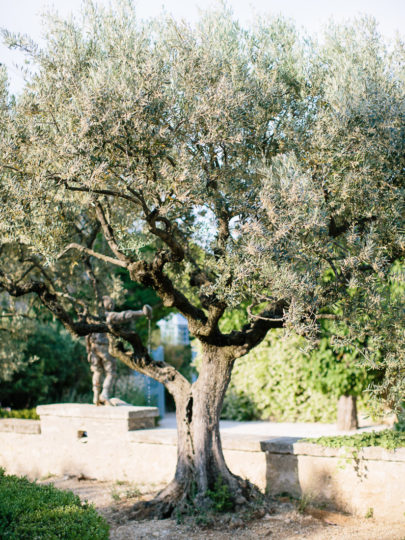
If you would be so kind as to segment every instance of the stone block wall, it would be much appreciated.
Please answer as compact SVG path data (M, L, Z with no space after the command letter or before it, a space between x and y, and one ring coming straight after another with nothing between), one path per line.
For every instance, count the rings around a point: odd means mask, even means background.
M355 453L346 448L334 449L285 437L262 442L261 447L266 454L267 472L267 491L271 494L288 493L296 497L305 497L310 502L328 504L339 510L362 516L371 512L376 519L404 519L405 530L405 448L390 451L375 447L370 447Z

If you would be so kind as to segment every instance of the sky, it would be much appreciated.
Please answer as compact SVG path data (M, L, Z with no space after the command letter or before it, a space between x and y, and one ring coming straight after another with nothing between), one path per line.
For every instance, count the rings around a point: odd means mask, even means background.
M280 13L287 17L294 19L298 27L303 27L312 34L319 33L330 18L339 21L365 14L373 15L379 24L380 32L388 39L393 39L398 31L404 36L405 18L405 0L256 0L252 3L247 0L228 0L227 4L232 7L236 16L242 23L246 23L256 14L272 13L276 14ZM50 6L55 7L60 14L67 15L80 11L82 0L0 0L0 27L14 32L27 34L36 41L40 41L42 28L40 14ZM192 0L139 0L135 2L139 18L146 18L158 15L163 9L177 19L184 19L191 23L197 19L200 8L215 4L212 2L204 2ZM25 81L18 67L23 63L23 56L15 51L9 51L1 42L0 47L0 63L7 67L11 93L20 93ZM101 4L108 4L110 0L96 0Z

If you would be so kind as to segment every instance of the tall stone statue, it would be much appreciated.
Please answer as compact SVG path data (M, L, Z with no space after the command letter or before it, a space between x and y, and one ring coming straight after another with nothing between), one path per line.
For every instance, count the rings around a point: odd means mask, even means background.
M115 379L116 371L116 359L109 352L109 338L107 334L103 333L94 333L86 337L86 346L92 375L93 403L97 405L105 404L110 405L110 400L112 387ZM152 308L148 305L144 305L142 310L137 311L129 310L118 312L114 311L115 305L111 297L107 296L103 296L103 304L105 309L106 319L107 323L117 326L125 325L134 320L144 316L150 320L152 316ZM104 372L105 376L103 384L101 388L101 381Z

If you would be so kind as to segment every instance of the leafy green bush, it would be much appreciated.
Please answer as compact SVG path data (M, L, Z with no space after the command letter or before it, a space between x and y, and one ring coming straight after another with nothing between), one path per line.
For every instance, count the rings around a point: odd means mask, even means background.
M314 389L310 382L312 374L308 369L308 356L303 353L302 348L305 344L304 340L296 335L284 340L279 331L270 332L265 341L246 356L236 361L229 389L225 397L222 418L238 420L267 419L278 421L310 421L331 422L336 420L336 397L325 395L318 389Z
M36 408L29 409L15 410L11 410L1 409L0 407L0 418L9 418L30 419L39 420L39 416L36 412Z
M109 540L109 526L102 517L97 514L93 506L81 502L79 497L70 492L57 490L53 485L38 485L23 478L5 475L4 470L0 470L0 537L4 540L70 540L74 539L87 540Z
M375 431L359 433L351 435L339 436L326 436L314 439L304 439L308 442L319 444L326 447L335 448L354 448L358 449L366 447L380 447L391 450L399 448L405 447L405 432L394 431L390 429L379 431Z
M83 341L74 338L64 329L60 323L37 321L33 330L27 336L26 347L18 368L8 380L0 380L0 402L3 407L7 406L17 409L30 408L40 404L75 401L86 401L91 402L91 376ZM86 397L80 397L87 393Z
M337 400L342 395L353 395L359 397L361 407L369 412L369 397L365 390L372 380L374 373L368 373L365 367L358 364L357 351L349 346L342 346L335 350L325 332L318 348L308 352L304 351L308 342L295 334L284 339L282 331L274 330L269 333L264 342L244 357L236 361L230 385L225 397L222 418L244 421L258 419L266 419L277 421L335 422L337 414Z

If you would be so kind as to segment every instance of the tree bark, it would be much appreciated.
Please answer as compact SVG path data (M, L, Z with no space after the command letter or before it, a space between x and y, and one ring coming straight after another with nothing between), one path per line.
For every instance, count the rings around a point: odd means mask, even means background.
M358 428L357 410L357 397L348 395L344 395L339 398L338 404L337 425L338 430L347 431L354 430Z
M173 481L151 501L135 505L132 514L136 519L152 516L160 518L168 517L176 511L193 513L193 509L209 509L213 507L213 501L207 493L217 490L219 483L229 496L227 508L235 508L259 496L259 490L247 481L231 473L226 464L223 454L219 429L219 422L225 393L229 383L234 360L218 347L204 345L202 363L198 380L192 385L189 394L175 394L178 443L176 472Z

